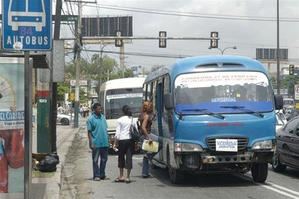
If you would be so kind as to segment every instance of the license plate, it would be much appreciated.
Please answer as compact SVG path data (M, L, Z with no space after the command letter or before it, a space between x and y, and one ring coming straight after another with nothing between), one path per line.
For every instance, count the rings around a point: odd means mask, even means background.
M237 152L238 150L238 140L236 139L216 139L216 151L233 152Z

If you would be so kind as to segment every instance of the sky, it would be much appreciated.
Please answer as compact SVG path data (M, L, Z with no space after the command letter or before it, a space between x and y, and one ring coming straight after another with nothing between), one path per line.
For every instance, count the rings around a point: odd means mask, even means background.
M219 32L219 48L223 49L227 47L237 46L237 49L226 49L225 54L241 55L255 58L255 48L277 48L277 0L151 0L147 1L141 0L97 0L97 4L84 4L83 9L83 16L133 16L133 36L140 37L157 37L159 31L167 31L167 35L171 37L209 37L211 31L215 31ZM158 48L158 41L154 40L134 40L129 44L125 44L125 52L138 52L156 54L179 55L197 56L200 55L215 55L221 52L216 49L208 49L210 44L209 41L167 41L167 49ZM298 11L299 5L299 0L280 0L280 48L289 48L289 57L291 62L299 63L298 55L299 51L299 15ZM140 65L144 67L151 67L155 65L166 65L174 63L177 58L166 58L135 56L125 55L125 63L127 67ZM110 51L120 51L113 45L106 45L103 50ZM167 15L148 13L142 11L174 13L176 15ZM70 13L71 9L70 4L65 1L64 6L64 11ZM100 49L100 45L87 45L84 49ZM71 3L73 12L76 13L77 8L75 3ZM87 58L92 55L83 51L82 56ZM63 37L70 33L66 31L60 35ZM118 60L118 55L108 54ZM134 12L131 10L137 10L140 12Z

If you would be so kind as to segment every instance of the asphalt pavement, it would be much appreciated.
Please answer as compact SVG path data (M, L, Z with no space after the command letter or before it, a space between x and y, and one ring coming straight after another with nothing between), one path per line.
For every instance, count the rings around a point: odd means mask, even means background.
M179 199L183 198L188 199L229 199L233 198L240 199L299 199L298 185L299 185L299 170L289 169L285 172L281 174L273 172L269 165L269 174L267 182L263 184L253 182L250 173L243 175L231 175L227 174L223 175L194 175L188 175L183 183L179 185L174 185L170 183L166 169L153 169L151 173L152 177L145 179L141 177L142 155L135 155L133 158L133 168L131 178L132 182L130 184L113 182L118 175L117 160L117 155L109 155L106 171L108 180L92 181L92 167L91 154L88 145L86 129L82 128L76 135L71 148L68 153L62 173L62 177L60 198L64 199L75 198L89 199L87 198L120 199L127 199L131 198L146 199L163 199L168 198L175 199Z

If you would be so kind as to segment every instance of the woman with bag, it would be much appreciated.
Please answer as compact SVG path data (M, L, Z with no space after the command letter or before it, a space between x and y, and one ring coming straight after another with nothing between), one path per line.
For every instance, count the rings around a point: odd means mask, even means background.
M117 125L116 129L115 140L113 147L113 148L116 152L118 149L118 167L120 172L119 176L115 179L115 182L124 182L129 183L131 182L130 178L130 174L132 167L133 142L131 138L130 131L131 124L132 125L136 126L136 120L133 119L132 114L132 113L129 106L125 105L122 109L124 116L120 117L117 121ZM124 177L124 169L126 169L127 170L126 177Z
M152 102L148 101L144 101L141 114L139 117L139 120L141 125L141 129L140 129L144 137L144 139L149 141L149 144L151 144L152 140L151 140L149 135L151 131L152 119L153 121L154 116L153 111L153 107ZM142 171L142 177L145 178L149 177L149 161L151 161L153 157L156 153L149 152L145 152L145 154L143 158Z

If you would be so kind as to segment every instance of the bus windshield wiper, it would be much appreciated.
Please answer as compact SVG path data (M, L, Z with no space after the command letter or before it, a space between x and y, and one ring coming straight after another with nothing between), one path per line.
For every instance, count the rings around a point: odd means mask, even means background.
M244 112L245 113L252 114L258 117L259 117L263 118L264 116L265 115L259 112L248 109L247 109L243 106L220 106L220 108L228 108L238 110L243 110Z
M218 113L215 113L207 111L207 109L184 109L182 111L198 112L200 112L207 115L213 116L220 119L224 119L225 117L222 115ZM182 114L181 112L180 114Z

